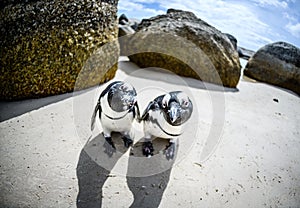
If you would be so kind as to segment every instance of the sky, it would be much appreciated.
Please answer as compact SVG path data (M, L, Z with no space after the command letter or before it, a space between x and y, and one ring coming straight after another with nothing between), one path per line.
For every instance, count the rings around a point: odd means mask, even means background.
M238 41L238 45L255 51L267 44L278 41L284 41L292 44L300 48L300 0L219 0L170 0L166 1L160 0L119 0L118 9L118 15L125 14L129 18L135 18L140 19L147 18L161 14L165 14L168 8L180 9L193 12L197 17L205 21L224 33L229 33L236 37Z

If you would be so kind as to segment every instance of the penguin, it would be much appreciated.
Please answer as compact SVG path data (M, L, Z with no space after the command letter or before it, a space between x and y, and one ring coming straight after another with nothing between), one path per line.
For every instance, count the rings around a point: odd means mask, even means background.
M174 158L176 147L177 138L183 133L184 126L191 116L193 111L193 105L190 99L184 92L180 91L174 91L163 95L159 96L149 103L142 116L139 120L143 122L144 134L144 141L142 147L143 154L147 157L153 156L154 149L151 140L157 137L167 139L169 139L169 143L166 147L164 151L165 156L169 160Z
M93 131L95 123L96 115L99 110L99 116L100 122L102 126L103 131L103 135L108 144L115 150L116 148L111 138L111 132L118 132L122 134L122 138L124 142L124 146L128 148L133 144L133 140L131 139L129 135L134 118L138 119L140 117L140 113L137 101L137 94L135 89L131 84L120 81L115 81L110 84L104 89L100 95L97 103L94 109L93 114L91 120L91 130Z

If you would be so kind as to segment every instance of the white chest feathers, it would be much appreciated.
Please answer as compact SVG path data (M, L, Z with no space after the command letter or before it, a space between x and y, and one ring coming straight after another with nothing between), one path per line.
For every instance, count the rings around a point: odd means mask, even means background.
M153 110L149 111L149 119L145 120L144 123L144 130L145 136L146 138L155 137L164 138L168 139L177 138L182 134L183 130L183 125L178 126L174 126L168 123L165 119L161 110L156 110L152 111Z

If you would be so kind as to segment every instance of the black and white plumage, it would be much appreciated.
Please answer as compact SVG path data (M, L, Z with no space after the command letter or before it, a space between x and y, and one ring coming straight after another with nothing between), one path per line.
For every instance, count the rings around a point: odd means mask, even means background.
M179 136L183 133L184 125L189 118L190 118L193 111L193 106L191 101L185 93L181 91L174 91L158 97L149 103L141 118L143 122L144 128L144 138L145 140L143 144L143 154L148 157L153 155L154 149L151 140L154 137L169 139L169 145L166 147L165 152L167 159L173 159L175 153L176 141Z
M131 129L132 123L135 118L139 118L140 114L138 105L136 100L137 95L136 91L133 86L127 83L120 81L113 82L106 87L100 95L97 103L94 109L91 121L91 130L94 130L95 121L98 110L100 122L102 126L104 138L115 150L115 146L111 138L111 132L120 132L123 136L122 138L126 147L129 147L133 142L129 135Z

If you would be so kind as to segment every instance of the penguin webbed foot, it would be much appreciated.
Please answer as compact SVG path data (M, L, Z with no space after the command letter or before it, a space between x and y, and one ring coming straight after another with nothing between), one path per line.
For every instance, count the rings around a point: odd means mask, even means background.
M122 138L124 143L124 145L126 148L130 148L128 147L132 146L133 142L133 140L127 136L123 136Z
M166 157L167 160L171 160L174 159L175 153L175 146L176 146L174 142L169 142L169 143L166 147L164 151L164 153Z
M106 142L105 140L103 147L104 145L105 150L104 152L110 157L116 152L116 148L111 138L112 137L105 137Z
M144 142L142 147L143 155L147 156L145 157L149 157L153 156L153 154L154 150L153 145L151 141L146 141L148 142Z

